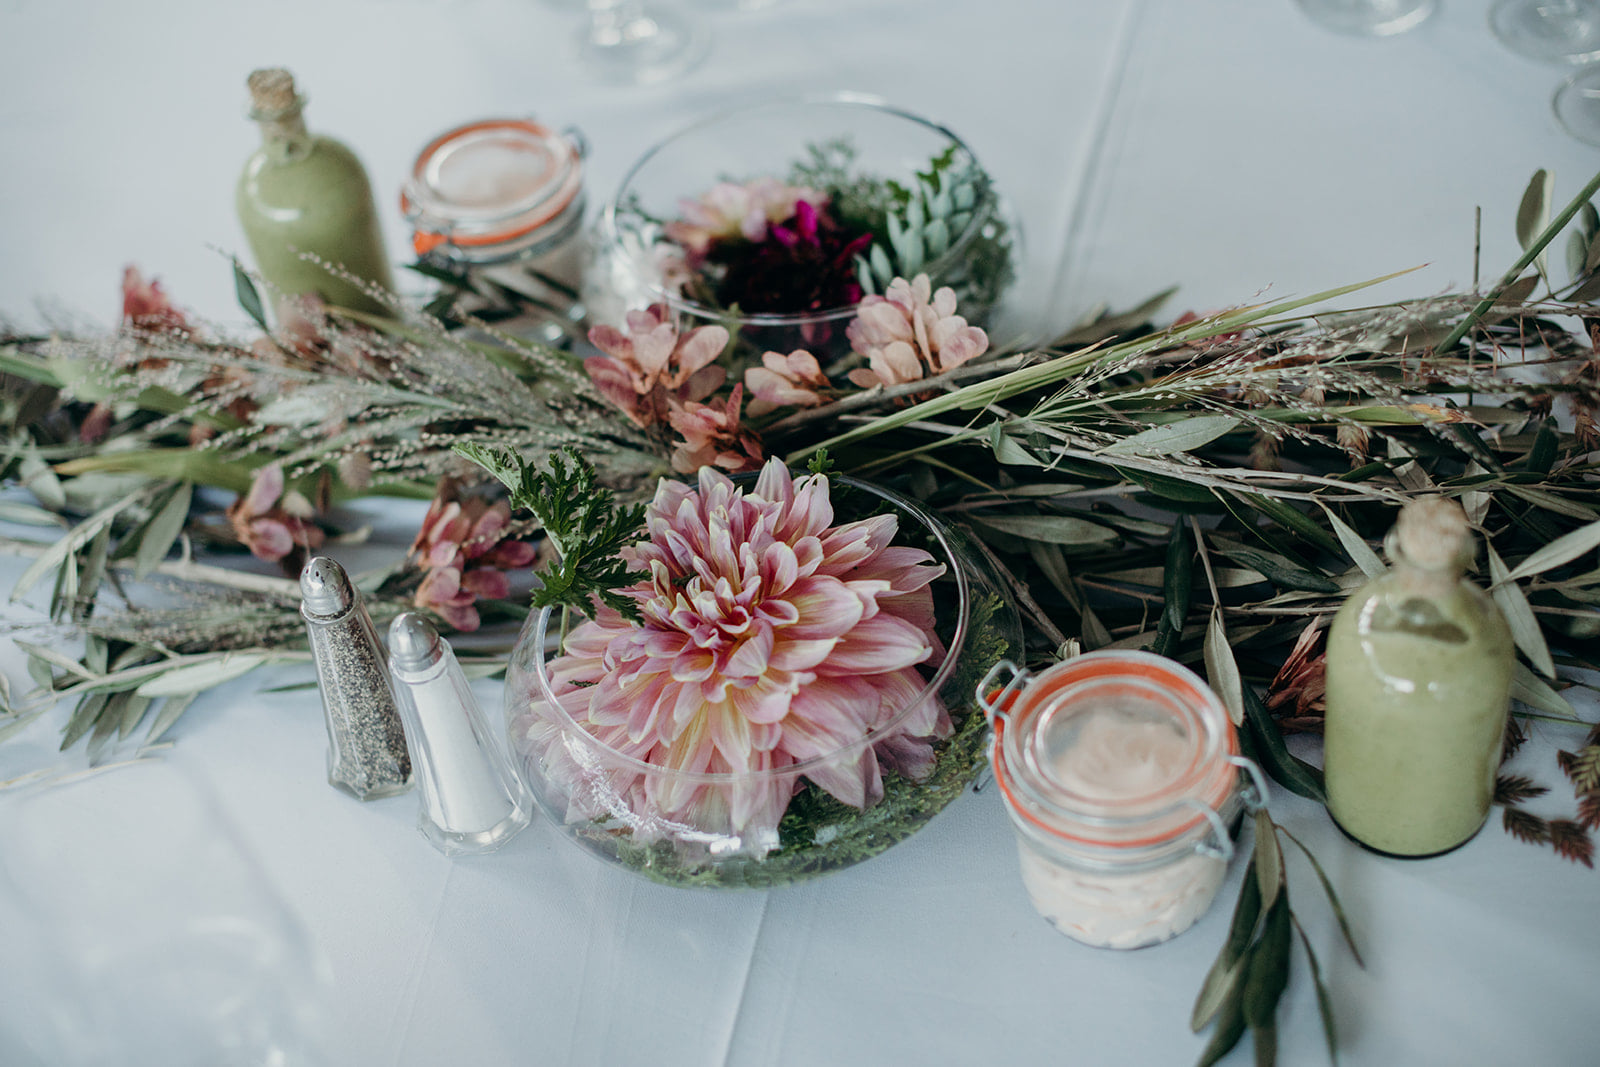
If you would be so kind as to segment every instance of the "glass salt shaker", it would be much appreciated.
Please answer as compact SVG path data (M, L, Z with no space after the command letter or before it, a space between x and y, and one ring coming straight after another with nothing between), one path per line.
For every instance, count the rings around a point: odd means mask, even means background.
M1266 785L1255 765L1239 755L1236 732L1220 699L1192 672L1164 657L1137 651L1099 651L1062 662L1036 676L1005 660L994 666L977 690L993 729L989 753L995 779L1016 833L1022 879L1035 909L1062 933L1091 946L1130 950L1164 941L1188 929L1210 906L1225 876L1240 815L1265 803Z
M412 759L422 788L418 823L421 833L441 852L448 855L492 852L527 826L531 818L531 797L473 694L451 647L424 617L408 612L395 617L389 631L389 665Z
M556 343L584 316L579 296L585 265L584 217L586 205L584 182L586 143L575 127L558 131L530 119L487 119L453 128L435 137L419 152L401 192L401 209L413 228L413 246L422 263L478 295L488 308L502 302L494 287L510 290L551 313L537 322L503 324L512 332L530 332L539 340ZM552 316L570 320L561 325Z

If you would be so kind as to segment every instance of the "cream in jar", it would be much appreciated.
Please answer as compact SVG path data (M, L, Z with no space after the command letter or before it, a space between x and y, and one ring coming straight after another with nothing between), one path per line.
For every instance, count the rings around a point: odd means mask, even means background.
M1067 661L1034 678L1020 671L997 704L986 703L996 727L990 758L1017 836L1023 883L1036 910L1066 935L1098 947L1135 948L1163 941L1187 929L1208 909L1223 879L1232 847L1228 826L1242 808L1236 735L1219 700L1195 675L1170 660L1140 652L1100 652Z

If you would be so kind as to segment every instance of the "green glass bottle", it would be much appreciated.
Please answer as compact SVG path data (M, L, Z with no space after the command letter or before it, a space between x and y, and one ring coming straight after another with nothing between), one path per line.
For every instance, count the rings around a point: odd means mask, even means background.
M1460 505L1441 496L1407 503L1385 544L1393 566L1352 595L1334 618L1327 644L1325 768L1329 812L1345 832L1374 851L1417 858L1446 851L1468 841L1487 819L1502 748L1515 655L1510 628L1489 596L1463 576L1472 555L1472 537Z
M261 125L262 145L247 161L236 188L236 208L261 276L287 296L316 292L330 305L375 314L385 314L389 309L360 287L299 256L309 252L369 283L392 292L393 284L370 184L361 163L349 148L330 137L308 134L302 114L304 98L296 93L292 74L279 68L253 71L248 80L252 103L251 117Z

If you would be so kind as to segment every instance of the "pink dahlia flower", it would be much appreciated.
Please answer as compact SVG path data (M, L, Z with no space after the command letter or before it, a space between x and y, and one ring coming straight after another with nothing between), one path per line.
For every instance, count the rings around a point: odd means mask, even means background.
M924 550L893 545L898 520L892 513L836 525L826 476L793 477L774 459L747 490L709 467L701 470L697 486L663 481L647 514L648 538L624 553L627 563L651 575L623 591L640 607L641 623L601 605L594 620L576 627L549 668L554 692L567 716L602 744L649 766L599 759L574 740L563 741L554 710L536 700L517 725L520 741L570 796L569 819L614 818L645 838L669 831L740 835L742 846L761 853L777 844L777 823L803 776L844 803L863 809L882 797L881 763L920 778L932 765L931 739L949 734L951 720L935 698L921 696L926 683L920 667L942 660L929 584L945 570ZM811 759L802 772L781 773Z
M949 286L932 293L928 275L919 273L913 281L894 278L883 295L864 296L846 332L854 351L868 357L869 367L851 371L850 380L863 388L894 385L944 373L984 353L989 346L986 333L956 314L956 296Z
M720 325L701 326L681 335L666 305L656 304L644 310L626 314L626 333L608 325L596 326L589 331L589 340L606 355L589 357L584 362L584 368L600 392L642 429L665 420L671 404L705 400L721 386L727 373L713 362L728 343L728 331Z
M784 407L805 408L821 405L826 399L817 390L826 390L830 385L815 357L803 349L792 352L786 356L770 351L763 354L761 366L747 368L744 383L752 398L748 406L749 415L758 416Z

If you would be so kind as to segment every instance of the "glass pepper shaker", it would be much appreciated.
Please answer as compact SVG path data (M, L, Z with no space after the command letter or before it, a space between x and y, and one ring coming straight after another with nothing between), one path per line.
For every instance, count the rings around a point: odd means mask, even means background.
M1473 837L1487 818L1501 754L1515 655L1511 630L1490 597L1463 576L1472 554L1472 536L1460 505L1442 496L1408 502L1385 543L1392 567L1353 594L1335 615L1327 642L1325 769L1329 813L1346 833L1370 849L1397 856L1422 857L1453 849Z
M1095 947L1133 949L1164 941L1186 930L1211 906L1234 850L1233 835L1242 811L1265 804L1266 786L1254 764L1240 756L1234 728L1220 699L1196 675L1171 660L1145 652L1105 650L1081 655L1035 675L1002 660L979 685L977 696L993 727L989 755L995 779L1015 831L1023 883L1036 910L1063 934Z
M372 620L343 567L328 557L313 557L301 572L302 614L318 677L328 735L328 777L330 784L364 801L405 793L412 786L412 766L383 655Z

